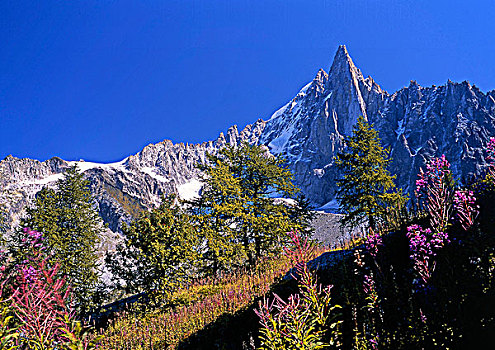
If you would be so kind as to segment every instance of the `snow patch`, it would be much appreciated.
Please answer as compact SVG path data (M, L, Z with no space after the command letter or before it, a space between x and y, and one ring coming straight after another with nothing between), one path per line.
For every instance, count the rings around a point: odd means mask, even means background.
M333 92L332 90L325 98L324 101L325 102L332 96Z
M282 107L272 114L268 121L272 121L272 120L276 119L282 115L288 107L293 108L297 103L295 100L299 97L303 97L307 94L306 93L310 86L311 86L312 82L306 84L298 93L295 98L290 101Z
M412 154L412 156L416 156L418 153L423 147L421 146L417 148L416 148Z
M333 199L325 204L319 208L316 209L316 211L322 211L334 213L338 213L339 211L339 203L337 199Z
M294 131L294 124L291 124L284 130L282 132L279 136L271 141L268 145L269 149L270 147L270 152L274 154L278 154L282 152L288 142Z
M125 163L128 159L126 158L121 161L113 163L103 163L87 162L83 160L79 161L71 161L67 162L70 166L77 165L78 171L84 172L90 169L99 168L107 170L116 170L125 171ZM43 186L54 182L63 178L63 173L58 173L47 176L41 179L37 179L28 181L21 181L20 184L21 186L28 185L41 185Z
M306 95L307 91L311 85L313 83L311 82L308 83L300 90L296 96L296 97L298 96L302 97Z
M398 127L395 131L397 135L397 141L401 135L405 132L405 128L404 123L405 125L405 120L403 119L398 122Z
M71 166L76 165L81 172L84 172L91 169L97 168L109 170L117 170L124 171L125 169L125 163L127 160L127 158L125 158L121 161L112 163L98 163L94 162L78 161L71 161L67 163Z
M297 205L297 201L293 199L289 198L278 197L274 198L273 197L273 202L278 205L281 204L285 204L289 206L295 206Z
M140 171L149 175L153 178L159 181L164 182L169 182L172 180L161 175L155 173L154 168L148 167L143 167L139 170L142 170Z
M50 183L54 182L61 179L63 175L64 174L60 173L58 174L54 174L49 176L42 179L38 179L33 181L24 181L20 183L23 185L46 185Z
M324 176L325 172L325 170L323 169L313 169L314 174L319 178L322 178Z
M202 182L196 179L193 179L188 182L178 186L177 190L178 192L179 197L184 200L191 200L199 197L199 192L202 186Z
M289 102L275 112L268 121L270 121L276 119L285 112L285 111L289 106L292 103L290 102Z

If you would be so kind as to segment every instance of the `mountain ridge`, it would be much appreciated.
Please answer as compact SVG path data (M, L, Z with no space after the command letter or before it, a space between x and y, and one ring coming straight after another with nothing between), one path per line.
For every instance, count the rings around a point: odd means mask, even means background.
M491 136L495 136L495 90L484 92L467 81L456 83L449 80L445 85L422 87L414 79L405 87L391 94L380 87L371 76L365 77L355 65L345 46L341 45L337 50L329 70L319 69L313 79L301 88L294 98L272 114L266 121L259 119L240 130L235 124L215 139L199 143L174 143L169 140L147 145L139 152L114 163L70 162L54 157L43 162L27 158L21 159L9 156L0 162L0 170L3 174L0 184L10 195L7 205L11 218L17 219L38 190L45 185L52 186L68 166L78 164L91 182L91 189L96 198L100 214L114 232L118 231L120 222L130 220L139 209L148 209L159 204L160 194L186 192L189 197L199 190L197 162L204 162L206 153L214 153L227 144L236 145L243 141L266 145L272 153L284 155L299 187L315 206L333 210L337 209L335 180L340 176L333 162L334 156L344 148L345 140L360 115L375 126L384 146L390 149L392 159L390 171L397 174L397 184L408 192L413 190L417 172L426 159L443 154L451 161L454 173L464 180L482 173L487 165L483 150Z

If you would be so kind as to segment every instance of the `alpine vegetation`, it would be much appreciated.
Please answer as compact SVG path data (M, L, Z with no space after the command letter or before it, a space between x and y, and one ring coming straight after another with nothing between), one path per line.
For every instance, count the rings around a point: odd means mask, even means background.
M495 93L483 93L467 82L423 89L415 82L391 95L355 67L344 45L338 49L328 74L322 70L293 99L266 121L260 120L239 132L235 126L216 140L197 145L172 144L169 140L145 147L140 153L115 163L67 162L56 157L45 162L9 157L0 162L0 349L302 349L484 349L495 333L495 168ZM317 214L340 219L340 236L327 246L316 239L314 208L340 213Z

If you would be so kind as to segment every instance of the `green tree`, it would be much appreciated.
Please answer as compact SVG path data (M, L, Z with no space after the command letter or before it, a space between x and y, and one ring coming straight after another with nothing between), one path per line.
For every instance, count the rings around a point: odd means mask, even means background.
M337 198L340 202L340 208L344 216L341 223L354 227L367 223L370 227L374 228L376 224L384 219L389 206L401 206L408 200L403 195L401 190L397 190L394 181L396 175L391 175L387 169L390 160L388 151L381 146L377 131L361 116L353 128L353 134L346 139L346 149L336 156L336 165L343 175L337 182L338 187Z
M21 228L28 227L42 233L45 241L45 245L49 251L49 262L53 265L57 262L60 266L60 274L65 276L70 284L73 291L78 311L86 313L93 304L97 295L97 288L99 284L99 267L97 251L100 240L100 235L104 229L103 223L94 206L94 201L90 192L89 183L78 170L76 165L67 169L62 179L57 182L56 189L45 187L37 194L32 207L28 207L26 217L21 220ZM23 259L25 252L20 249L23 245L15 241L21 239L22 234L13 237L9 247L14 259Z
M221 149L217 155L208 154L206 163L197 166L203 171L201 197L189 202L190 207L199 229L199 234L205 243L205 248L202 252L202 256L208 269L212 273L244 265L253 266L260 257L280 251L281 243L287 239L287 231L298 229L306 232L308 227L308 208L291 205L275 201L273 197L293 198L298 190L292 182L293 176L286 166L283 158L271 155L264 146L254 146L244 143L237 147L229 145Z
M196 275L198 261L198 238L189 217L178 205L174 204L175 200L174 195L162 199L161 205L149 212L143 212L141 217L127 225L123 225L124 242L118 246L115 252L107 254L106 262L117 282L117 287L121 288L128 293L135 293L146 292L148 297L156 304L167 300L174 290L187 282Z

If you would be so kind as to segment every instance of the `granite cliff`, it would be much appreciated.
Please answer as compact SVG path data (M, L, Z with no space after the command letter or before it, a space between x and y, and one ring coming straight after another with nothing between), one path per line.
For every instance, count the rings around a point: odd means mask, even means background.
M161 194L174 192L186 199L197 194L201 186L197 179L199 174L194 164L204 161L206 152L214 153L227 144L236 145L243 141L266 145L273 154L284 154L295 177L295 182L316 207L333 210L338 207L335 197L337 172L333 160L335 155L343 149L345 136L349 135L360 114L375 126L385 147L390 148L392 159L391 172L397 174L397 184L409 192L413 189L418 169L428 158L445 154L450 161L455 174L463 181L482 173L486 165L486 155L483 150L491 136L495 136L495 91L483 92L468 82L455 83L450 81L441 86L421 87L414 80L407 86L391 94L385 91L370 77L365 78L350 57L345 46L339 46L328 73L320 69L312 81L303 87L295 97L265 121L259 120L240 131L234 126L215 140L197 144L174 144L168 140L147 146L140 152L116 163L106 164L66 161L59 158L53 158L43 162L9 156L0 162L0 184L9 214L16 221L23 209L43 186L53 186L67 167L77 164L90 180L100 214L111 230L117 232L121 221L127 221L140 211L157 205Z

